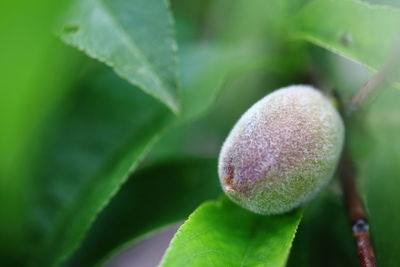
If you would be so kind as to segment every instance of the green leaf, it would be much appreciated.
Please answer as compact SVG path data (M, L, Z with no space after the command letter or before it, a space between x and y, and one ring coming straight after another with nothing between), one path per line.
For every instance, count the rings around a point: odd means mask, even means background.
M225 198L218 201L207 202L198 208L178 231L171 243L160 266L240 266L271 266L275 267L284 266L298 225L300 221L302 212L298 210L284 215L268 216L257 215L241 208Z
M212 42L195 45L182 45L180 50L182 82L181 83L182 114L178 118L175 124L176 127L171 127L167 133L162 137L149 154L150 160L159 161L169 157L184 156L189 156L187 152L192 147L206 147L198 144L206 142L208 147L214 147L210 139L206 140L215 128L212 124L202 124L200 129L196 124L201 123L200 119L210 122L210 120L204 117L210 112L215 105L216 99L220 93L224 83L248 69L255 68L261 63L254 58L254 51L242 51L239 49L231 49L225 46L218 45ZM206 155L203 153L191 153L191 156ZM219 139L215 149L218 150L220 145L221 140ZM215 151L214 156L218 155Z
M100 260L118 253L121 249L135 242L139 238L147 233L152 232L167 225L186 219L193 210L204 201L214 198L221 192L216 170L217 162L213 159L186 159L184 160L174 160L148 167L135 173L127 182L118 194L112 199L110 203L100 214L79 250L65 265L70 266L92 266Z
M192 45L183 46L181 50L181 84L183 89L181 90L182 108L182 115L180 119L182 122L195 119L205 113L213 104L217 94L221 88L222 84L226 77L226 74L232 70L233 66L233 54L225 48L209 43L210 44Z
M57 185L44 186L49 192L51 187L56 188L64 195L68 195L70 191L74 192L75 188L65 181L69 179L68 175L76 176L80 179L94 179L91 183L95 184L95 178L102 174L95 174L96 170L102 167L104 157L111 153L112 147L126 141L120 139L123 133L127 134L131 131L129 127L135 127L131 122L139 125L133 129L140 138L126 148L126 153L130 149L140 149L143 141L152 143L166 125L170 125L176 121L168 111L155 101L140 92L129 92L133 88L108 72L92 79L87 86L91 90L86 94L77 92L73 102L83 97L82 109L73 113L74 104L66 107L64 113L72 113L69 119L61 118L58 132L53 134L57 139L54 144L49 142L50 152L45 152L53 159L48 161L46 157L43 161L46 165L41 168L47 172L37 176L43 176L47 179L54 179L51 175L59 169L61 163L63 171L56 179L61 181L53 181ZM198 115L212 103L213 96L219 90L219 80L222 76L223 70L219 69L214 74L215 79L208 79L208 95L198 94L199 84L203 84L204 72L209 73L204 67L197 68L192 66L185 71L184 85L182 93L185 97L185 106L183 119L193 118ZM116 240L96 249L97 244L89 249L84 243L83 248L88 253L87 257L76 256L71 260L75 263L82 261L96 261L106 253L120 244L133 238L144 231L139 228L138 232L131 235L126 235L124 240ZM198 58L202 55L214 55L217 50L212 49L209 54L202 48L196 47L188 50L189 58ZM70 245L64 244L68 250L61 259L66 259L70 253L80 242L86 230L82 230L79 236ZM86 147L99 147L101 153L92 160L85 152ZM73 138L79 140L79 144L73 145L63 143L70 138L70 131L76 132ZM122 172L110 179L124 183L127 174ZM56 208L52 207L48 211L40 209L38 217L42 217L43 213L51 212L49 218L55 217ZM48 232L51 227L52 222L42 222L43 226L41 232ZM110 195L104 194L104 201L110 198L118 188L109 187ZM190 105L191 101L203 102L203 106L197 105ZM92 131L97 131L98 140L93 140ZM211 58L203 56L206 62L216 62ZM114 102L106 103L107 97L115 98ZM54 161L53 156L61 153L60 159ZM154 224L163 218L154 217ZM49 206L66 205L70 204L56 203ZM73 150L64 155L66 148ZM85 125L94 129L79 128ZM106 92L105 90L115 90L118 92ZM104 205L102 204L97 211L100 211ZM197 201L190 211L199 203ZM86 87L78 89L85 91ZM93 237L89 237L89 244ZM49 202L43 198L44 203ZM65 129L68 133L62 133ZM213 170L213 176L217 172ZM132 194L130 198L136 198ZM96 200L102 202L101 198ZM101 96L100 101L96 100ZM75 186L79 188L81 184ZM100 221L100 226L104 223ZM61 232L61 228L56 231ZM124 99L123 94L127 95ZM149 221L150 226L153 222ZM185 61L189 64L189 60Z
M382 6L376 6L357 0L314 0L300 12L297 22L298 27L294 35L338 54L360 63L369 69L375 71L379 69L384 62L389 56L399 36L400 18L400 9L398 9Z
M181 61L181 84L182 116L180 116L180 123L191 121L198 118L207 113L213 105L218 94L224 82L231 78L250 70L254 70L259 68L265 62L259 59L258 54L251 50L241 47L232 47L220 45L213 42L209 42L196 45L188 45L182 46L180 55Z
M253 1L239 0L234 1L226 0L212 1L211 18L214 23L212 29L217 40L221 43L226 45L230 49L237 49L236 54L233 54L233 58L247 64L257 65L258 69L263 69L267 70L269 74L274 73L267 80L279 80L282 84L282 74L287 78L298 79L299 72L302 73L307 60L304 42L288 42L288 33L292 32L293 24L293 19L305 0L291 0L289 5L288 1L276 0L251 0ZM244 62L247 58L248 63ZM233 64L237 63L232 61Z
M398 7L399 9L400 5L400 2L396 0L361 0L372 4L383 5L385 5L394 7Z
M400 93L398 89L392 88L383 92L371 106L367 118L368 133L373 139L368 143L372 150L369 155L360 165L361 172L360 175L362 188L365 195L366 204L369 212L369 216L372 238L376 250L377 262L379 266L394 266L398 265L400 246L400 231L397 230L400 223L400 213L397 211L400 204L400 196L399 192L400 184L400 144L398 140L400 133L400 118L398 115L400 111Z
M176 113L180 110L177 95L177 82L178 78L177 45L175 39L173 18L166 0L81 0L75 2L71 11L61 31L61 37L65 42L82 50L91 57L99 60L112 67L122 77L164 103Z
M96 216L116 192L149 148L155 141L163 130L170 122L173 117L166 107L154 99L115 76L113 72L101 72L89 79L79 88L66 101L55 117L56 125L49 124L50 129L46 137L47 141L42 154L37 157L40 161L36 174L36 184L34 209L37 227L35 240L43 239L34 255L33 262L38 266L52 266L67 258L78 245Z

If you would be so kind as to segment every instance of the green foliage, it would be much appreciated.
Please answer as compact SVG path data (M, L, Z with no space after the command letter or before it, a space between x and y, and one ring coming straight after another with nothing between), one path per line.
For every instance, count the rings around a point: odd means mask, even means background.
M64 41L84 51L91 57L100 60L110 66L122 77L163 102L175 112L179 112L179 102L177 96L178 63L177 58L177 46L174 36L174 26L172 17L166 0L136 0L132 1L126 0L85 0L83 1L76 1L61 31L61 35Z
M34 213L38 226L37 236L46 236L34 260L38 266L45 266L57 264L68 256L77 246L98 212L103 208L127 178L130 171L134 169L138 161L148 149L168 123L172 116L164 106L139 90L133 90L129 84L118 78L110 72L96 74L89 79L67 99L55 119L58 122L49 134L48 141L38 163L37 177L41 177L36 189L39 193Z
M398 39L400 20L400 10L384 6L375 6L364 3L358 0L314 0L300 11L298 18L298 28L295 34L296 35L333 52L358 62L370 69L376 71L390 55L390 53Z
M283 266L286 261L302 212L264 217L247 212L225 199L200 204L220 194L215 161L222 143L233 124L248 107L271 90L291 84L308 83L338 91L345 101L372 76L364 68L376 72L388 58L396 59L392 48L399 34L400 16L399 4L394 0L260 0L172 1L172 5L166 0L96 0L4 2L0 2L0 29L4 38L0 44L0 218L0 266L90 266L101 263L126 248L172 223L189 218L176 235L163 262L163 266L217 266L236 265ZM369 106L364 119L351 124L349 130L351 154L360 171L360 188L366 202L379 266L394 266L398 264L400 216L395 212L399 203L399 111L400 91L391 88ZM305 207L304 218L288 262L288 266L356 266L355 252L337 186L334 182L320 197ZM399 81L399 65L394 63L387 71L391 80ZM64 42L72 46L67 46L50 34L54 28ZM359 63L360 67L337 55ZM179 51L175 35L176 27Z
M187 45L181 49L181 85L183 89L181 91L182 113L179 119L181 123L195 119L205 113L212 105L220 88L221 88L224 78L236 64L232 60L232 53L216 45L207 44L209 45Z
M173 223L184 220L196 207L206 200L217 197L221 192L216 171L216 159L182 159L172 160L151 166L139 171L131 177L118 194L114 197L95 222L78 252L65 265L74 266L91 266L111 252L115 253L120 250L113 251L118 247L124 247L140 240L140 236L144 234ZM109 231L109 229L118 229L118 231ZM144 209L142 203L147 203Z
M218 201L207 202L198 208L178 231L160 265L164 267L171 266L235 266L239 264L243 266L284 266L298 225L300 221L302 212L298 210L285 215L269 216L257 215L241 208L225 198Z

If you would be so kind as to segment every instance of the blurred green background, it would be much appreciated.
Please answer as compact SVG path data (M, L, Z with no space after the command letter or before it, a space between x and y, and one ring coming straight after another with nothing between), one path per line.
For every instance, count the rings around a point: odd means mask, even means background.
M161 91L142 77L128 74L137 57L125 61L122 53L114 55L108 63L112 43L123 52L125 46L101 35L112 36L118 29L100 27L106 20L96 0L85 0L80 3L65 1L0 1L0 14L0 266L23 266L27 264L42 266L90 266L119 251L119 247L143 235L184 219L203 201L220 196L216 167L216 160L222 143L234 123L248 107L272 90L292 84L311 84L328 93L335 91L346 101L385 63L400 31L400 5L395 1L321 0L261 0L171 1L170 8L158 9L163 1L104 1L110 8L115 20L130 29L140 29L132 33L139 45L153 48L148 52L168 90ZM398 266L400 214L395 211L400 204L398 190L400 183L400 144L398 140L400 128L400 97L398 63L392 78L395 83L387 88L366 108L362 125L349 129L352 156L360 171L359 184L370 215L372 234L380 266ZM356 260L337 181L333 183L307 207L288 262L288 266L356 266ZM172 38L176 38L178 50L157 47L165 31L153 32L158 17L145 15L153 9L164 15L172 26ZM168 100L162 99L169 92L181 108L178 116L168 108ZM131 10L137 12L138 21L128 20L125 13ZM72 21L82 25L63 24L72 15ZM74 40L74 30L83 35ZM160 59L155 56L170 55Z

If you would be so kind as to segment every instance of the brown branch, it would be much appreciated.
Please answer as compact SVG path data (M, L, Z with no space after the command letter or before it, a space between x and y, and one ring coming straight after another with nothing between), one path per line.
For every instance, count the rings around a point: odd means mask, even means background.
M347 149L345 147L341 160L339 168L339 173L346 206L353 236L356 243L356 247L361 267L376 267L376 262L374 252L371 242L369 232L369 226L367 216L363 205L355 184L356 172L355 168L348 155Z
M363 205L361 198L358 193L355 181L357 175L355 167L349 156L347 144L345 146L339 166L339 173L346 207L353 235L356 245L357 252L361 267L376 267L376 261L373 247L370 238L367 214ZM354 113L369 102L376 94L380 89L390 85L397 79L400 71L400 39L395 44L388 58L381 68L354 96L349 104L345 107L339 96L336 96L339 105L339 109L347 123L349 120L354 124L356 117Z
M362 267L375 267L376 265L375 253L371 241L369 231L369 227L367 215L360 196L356 186L356 182L357 172L353 162L351 160L348 150L347 137L346 139L344 149L342 153L338 169L338 173L340 178L343 195L351 229L355 243L360 265ZM349 109L347 107L347 114L345 114L346 108L338 95L335 95L339 105L339 109L347 125L350 119L351 123L357 123L355 114L348 113ZM360 89L361 93L366 88L364 87Z

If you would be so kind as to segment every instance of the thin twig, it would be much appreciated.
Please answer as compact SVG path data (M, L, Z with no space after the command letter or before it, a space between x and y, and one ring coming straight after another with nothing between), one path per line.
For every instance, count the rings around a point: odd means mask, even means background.
M350 115L364 105L372 100L378 91L383 88L391 85L400 73L400 40L397 40L394 44L393 48L391 52L386 60L378 72L357 92L353 97L346 109L346 115Z
M355 241L359 262L361 267L376 267L376 262L374 250L370 239L368 217L356 186L356 182L357 172L353 162L352 162L348 152L347 137L341 157L338 170L341 183L342 191L344 196L344 200L347 211L353 237ZM339 109L346 122L357 118L353 114L345 113L346 108L338 95L336 95L337 100L339 105ZM346 117L352 115L352 118ZM352 121L352 123L356 123L356 121ZM362 91L363 87L359 90Z
M356 244L357 253L360 261L360 266L365 267L376 267L376 262L374 252L370 239L368 219L363 205L355 184L356 172L355 168L348 155L347 149L345 147L341 160L339 168L339 172L345 201L351 228Z

